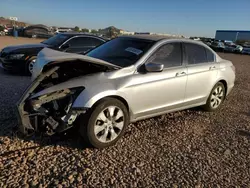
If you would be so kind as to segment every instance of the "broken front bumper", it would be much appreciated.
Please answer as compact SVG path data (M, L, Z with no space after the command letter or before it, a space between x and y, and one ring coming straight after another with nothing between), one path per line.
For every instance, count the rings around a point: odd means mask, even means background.
M24 110L25 101L30 97L30 95L37 87L44 78L49 76L59 68L60 67L54 67L48 71L39 75L26 89L24 93L20 99L17 104L17 115L19 131L25 135L29 135L29 134L34 132L34 128L31 124L30 119L30 114Z
M72 105L77 97L84 89L84 87L77 87L67 88L59 90L52 92L46 93L43 95L36 97L34 92L39 85L45 78L50 76L54 72L59 68L55 67L48 71L39 75L27 88L17 104L17 116L19 124L19 130L22 134L26 135L30 135L39 130L40 130L41 126L47 128L46 132L49 136L57 132L61 132L72 127L74 122L78 115L85 113L87 109L83 108L74 108ZM56 101L65 99L65 97L69 97L70 95L69 105L66 101L66 105L59 109L59 107ZM48 104L52 102L53 104L57 104L56 111L50 109L48 110L42 106ZM68 109L61 114L61 108L65 110L65 106ZM50 112L60 112L60 114L56 114Z

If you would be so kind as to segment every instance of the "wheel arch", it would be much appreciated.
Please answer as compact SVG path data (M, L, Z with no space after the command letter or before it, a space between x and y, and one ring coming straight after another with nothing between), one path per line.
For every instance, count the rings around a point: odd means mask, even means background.
M101 98L93 103L92 107L93 107L97 105L102 101L109 98L113 98L118 100L122 102L126 107L129 113L130 109L128 103L123 97L116 95L109 95L107 96L106 96L102 98Z
M30 61L37 58L37 56L35 55L30 55L32 56L27 56L25 59L25 66L27 66Z
M126 96L124 93L113 90L97 93L93 93L89 90L83 90L81 94L77 97L73 104L73 107L78 107L93 108L93 106L95 106L101 101L107 98L114 98L121 101L125 106L130 114L131 113L132 113L131 109L127 100L126 101Z
M214 84L210 90L211 93L212 90L215 86L215 85L219 83L219 82L223 84L225 88L225 94L226 92L225 98L227 95L227 91L228 91L227 87L227 83L225 79L218 79L218 81ZM210 93L209 93L206 98L206 102L207 101L210 94Z
M227 80L221 79L216 83L221 82L224 86L226 95L227 95L228 87L227 89L228 85L226 81Z
M37 58L37 56L35 55L31 55L33 56L27 56L25 59L25 73L27 74L31 74L28 72L28 68L29 64L32 60Z
M27 62L33 59L37 58L37 56L35 55L32 55L28 56L24 59L26 59L26 63Z

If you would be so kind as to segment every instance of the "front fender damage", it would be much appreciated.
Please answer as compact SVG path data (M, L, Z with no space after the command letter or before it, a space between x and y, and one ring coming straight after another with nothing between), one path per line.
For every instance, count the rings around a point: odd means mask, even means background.
M84 89L84 87L67 88L40 96L33 98L33 96L42 89L51 86L53 81L49 84L48 81L56 71L58 71L60 67L56 66L46 72L39 75L31 84L27 89L19 101L17 105L19 127L19 131L23 134L28 136L33 134L36 132L42 132L49 135L64 131L72 127L74 122L79 115L86 112L86 108L72 108L72 104L77 97Z

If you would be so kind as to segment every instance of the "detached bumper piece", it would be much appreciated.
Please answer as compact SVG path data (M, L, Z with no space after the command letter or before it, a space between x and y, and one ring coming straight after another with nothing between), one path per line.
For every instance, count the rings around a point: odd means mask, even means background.
M34 92L40 84L44 79L48 79L59 67L54 67L46 72L41 74L35 80L27 89L19 101L17 105L18 118L19 124L19 131L23 134L28 136L33 134L36 132L41 132L47 135L52 135L66 130L72 127L74 122L79 114L87 112L86 110L80 109L73 109L72 106L73 103L76 98L84 88L84 87L73 88L69 89L65 89L45 94L41 96L34 98L30 98Z

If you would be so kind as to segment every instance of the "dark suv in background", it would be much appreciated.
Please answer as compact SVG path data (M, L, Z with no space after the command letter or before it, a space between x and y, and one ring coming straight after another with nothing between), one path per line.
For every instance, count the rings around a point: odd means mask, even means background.
M44 25L38 24L40 25L32 25L25 28L23 32L24 36L35 38L49 38L53 36L53 34L50 29L50 28Z
M19 72L24 72L27 74L31 74L33 70L33 66L36 60L37 54L45 47L61 51L73 53L79 53L84 54L88 51L106 42L106 39L93 35L84 34L78 33L62 33L54 36L40 43L36 44L29 44L5 47L0 53L0 62L5 70Z

